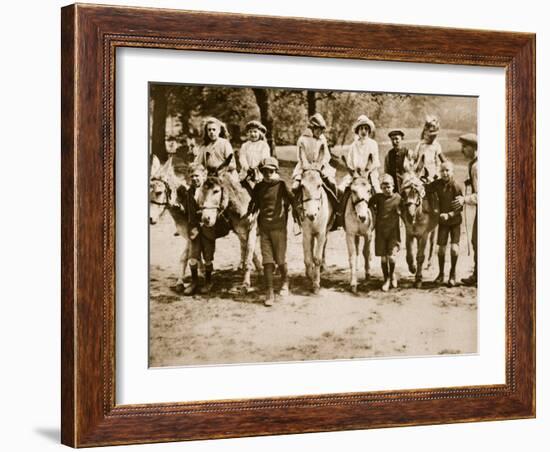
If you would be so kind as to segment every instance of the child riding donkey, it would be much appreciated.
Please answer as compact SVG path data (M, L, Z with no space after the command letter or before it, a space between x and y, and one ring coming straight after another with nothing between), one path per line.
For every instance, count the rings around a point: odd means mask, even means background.
M209 293L212 287L213 263L216 239L225 236L232 230L238 235L241 246L241 267L243 271L243 284L242 289L246 291L250 286L250 271L255 249L256 237L256 224L255 219L249 219L246 215L250 197L246 190L241 186L236 169L235 158L232 147L228 140L227 130L222 122L215 118L207 118L204 127L204 142L198 152L195 163L200 164L204 163L208 176L203 184L189 200L189 221L192 231L196 228L200 241L194 243L199 244L205 263L205 284L200 292L205 294ZM195 271L192 275L192 283L186 292L189 294L195 293L198 287L198 276ZM193 258L198 259L200 250L195 246Z
M375 129L375 123L365 115L360 115L352 127L352 129L356 136L348 151L347 157L342 156L349 173L342 180L338 189L342 194L339 205L339 218L345 223L345 212L347 203L351 193L350 187L355 176L363 176L367 178L371 189L371 196L381 191L380 189L378 169L380 166L378 144L371 136Z
M262 180L262 175L259 169L260 163L270 156L270 149L265 138L267 130L265 126L259 121L254 120L248 122L245 127L247 135L247 142L243 143L239 151L239 158L240 170L239 175L241 183L245 184L251 190L254 188L255 184Z
M322 181L332 205L336 207L338 196L335 177L336 175L336 169L330 165L331 156L329 148L324 132L326 128L326 123L323 117L320 113L316 113L309 118L308 127L299 138L297 142L297 162L292 175L292 191L296 199L296 204L298 207L303 206L301 186L302 177L305 170L315 169L319 171ZM300 212L296 216L300 223L303 215L303 208L300 208Z

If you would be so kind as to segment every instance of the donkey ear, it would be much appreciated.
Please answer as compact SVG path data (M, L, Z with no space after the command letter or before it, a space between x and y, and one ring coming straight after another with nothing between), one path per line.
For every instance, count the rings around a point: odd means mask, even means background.
M161 164L157 156L153 154L150 166L150 176L152 177L156 175L160 172L161 168Z
M221 165L216 168L216 173L217 173L229 165L234 157L233 154L230 154L224 161Z
M373 155L374 154L370 153L367 160L366 168L371 169L374 163L374 160Z

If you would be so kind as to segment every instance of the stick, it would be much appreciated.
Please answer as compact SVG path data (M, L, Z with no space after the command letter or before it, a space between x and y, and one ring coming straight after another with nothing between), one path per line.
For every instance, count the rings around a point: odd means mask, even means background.
M468 224L468 220L466 204L464 204L463 207L465 221L465 225L467 238L467 245L468 255L469 257L471 253L470 246L470 240ZM468 186L465 182L465 188L464 193L465 197L467 194L467 190Z

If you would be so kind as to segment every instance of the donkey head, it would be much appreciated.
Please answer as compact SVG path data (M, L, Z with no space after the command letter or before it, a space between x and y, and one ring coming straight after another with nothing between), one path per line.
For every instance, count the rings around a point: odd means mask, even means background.
M302 201L304 216L311 221L315 220L320 211L322 202L322 193L323 187L320 169L312 167L304 169L301 180L302 194L303 196Z
M197 192L197 204L199 208L201 217L201 224L208 227L213 227L216 223L219 214L223 212L228 207L228 199L218 176L209 176Z
M368 204L372 194L372 186L369 177L369 173L364 171L359 170L352 173L352 181L350 187L350 198L358 219L361 223L365 223L370 213Z
M166 163L162 166L156 156L153 156L151 163L149 190L149 200L150 204L149 211L149 221L151 225L156 224L167 208L174 205L177 201L177 193L173 186L174 181L176 178L174 173L171 159L168 159Z
M422 205L423 200L425 196L425 191L422 183L417 177L408 177L403 180L401 192L402 204L405 208L405 211L410 218L414 218L418 210Z

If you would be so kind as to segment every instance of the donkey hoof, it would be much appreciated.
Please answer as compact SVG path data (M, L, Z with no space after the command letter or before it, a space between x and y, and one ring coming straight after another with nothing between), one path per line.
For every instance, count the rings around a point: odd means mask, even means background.
M358 290L358 287L356 283L355 285L351 285L350 288L350 289L353 294L357 294Z
M364 281L367 282L369 281L370 277L370 276L369 272L366 272L365 274Z
M417 270L416 266L413 264L409 265L408 266L409 271L411 274L415 274Z
M315 284L312 288L312 292L314 295L318 295L320 291L320 287L316 285Z
M420 280L416 280L414 283L414 287L418 289L422 288L422 281Z
M248 285L242 285L240 289L240 294L243 295L247 295L250 289Z

